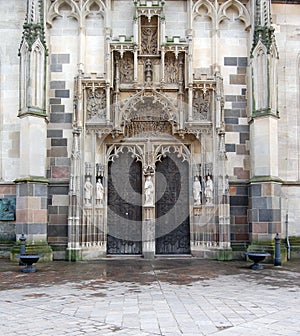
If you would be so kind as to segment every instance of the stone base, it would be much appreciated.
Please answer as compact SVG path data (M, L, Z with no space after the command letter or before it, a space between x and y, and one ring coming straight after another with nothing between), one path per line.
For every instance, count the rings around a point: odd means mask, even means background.
M144 252L143 255L144 259L150 260L155 258L155 256L154 252Z
M232 249L230 248L208 248L204 249L192 249L191 253L193 257L195 257L205 259L210 259L214 260L227 261L232 260Z
M227 248L225 249L220 249L219 251L217 260L222 261L229 261L233 259L232 249L231 248Z
M106 244L100 246L96 246L86 247L82 248L82 260L95 260L100 259L106 257Z
M53 261L53 251L51 247L49 246L47 242L34 242L36 243L26 244L26 253L29 254L40 254L44 255L38 260L42 262L45 261ZM15 257L17 256L16 255L20 254L20 246L19 242L16 242L16 243L10 252L10 260L15 261L19 261L19 259Z
M69 261L81 261L82 259L82 252L81 248L77 248L79 249L67 249L66 252L66 260Z

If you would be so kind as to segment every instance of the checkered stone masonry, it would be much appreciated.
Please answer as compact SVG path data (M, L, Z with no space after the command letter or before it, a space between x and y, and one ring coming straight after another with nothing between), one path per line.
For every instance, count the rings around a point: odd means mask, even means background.
M238 181L230 183L230 202L231 224L231 241L233 249L240 244L249 241L248 206L248 181L250 176L249 157L249 127L247 119L246 79L247 67L247 57L224 57L224 67L230 66L233 70L233 74L229 74L229 84L235 87L238 85L240 88L240 95L225 95L225 130L227 135L225 144L228 157L232 164L232 169L229 173L231 181Z
M68 212L68 185L70 170L70 161L67 150L68 140L64 135L64 130L71 129L72 117L72 112L70 110L72 95L69 89L67 89L67 83L63 74L64 67L70 64L70 54L52 54L50 68L51 72L50 91L50 121L47 134L48 142L48 147L47 156L49 161L47 173L49 180L48 215L49 220L48 231L48 242L57 250L63 249L67 240L67 225L66 227Z

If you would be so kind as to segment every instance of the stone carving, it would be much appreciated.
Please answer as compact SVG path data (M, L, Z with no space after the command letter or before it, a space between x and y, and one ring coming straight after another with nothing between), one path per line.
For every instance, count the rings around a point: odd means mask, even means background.
M126 123L124 133L125 137L129 137L142 136L146 137L149 136L156 136L159 134L172 134L172 126L169 121L155 120L151 120L151 118L147 118L149 119L139 120L134 120L128 123Z
M15 198L4 198L0 199L0 220L6 221L15 220L15 214L16 202Z
M205 190L206 204L208 205L212 205L213 201L213 190L214 190L213 186L213 182L208 174L205 186Z
M134 75L134 71L133 56L131 53L127 52L126 52L123 57L119 61L120 65L119 69L120 73L120 77L121 83L132 83Z
M104 188L102 184L100 179L98 179L96 185L96 205L102 205L103 203L104 192Z
M193 109L193 119L196 120L208 120L209 114L209 101L210 96L208 93L204 94L201 93L197 90L195 90L193 94L193 105L192 103Z
M152 177L149 175L147 176L146 177L145 185L144 187L145 201L144 205L147 206L154 206L154 186L152 181Z
M147 59L145 63L145 82L149 84L151 83L153 77L152 64L151 60L149 59Z
M86 206L91 206L92 199L93 193L93 186L90 180L90 177L87 177L84 186L84 202Z
M167 53L165 59L165 79L166 83L174 83L178 82L179 78L179 69L178 58L176 61L175 56L175 55L171 53Z
M153 55L157 54L157 28L155 27L144 27L141 29L142 41L141 45L142 49L142 54L147 55Z
M105 89L101 88L97 89L91 89L88 91L87 102L87 118L88 120L94 117L96 117L100 119L105 120L106 108L106 94Z
M153 17L149 20L144 16L142 16L141 23L141 53L144 55L156 55L158 51L158 24L157 17Z
M130 121L143 116L148 117L152 116L151 120L172 120L176 121L176 111L177 109L170 99L164 95L157 92L140 92L136 94L128 98L128 99L123 106L122 111L123 118Z
M201 205L201 196L202 190L201 183L198 176L196 176L194 177L193 188L194 206L198 206Z

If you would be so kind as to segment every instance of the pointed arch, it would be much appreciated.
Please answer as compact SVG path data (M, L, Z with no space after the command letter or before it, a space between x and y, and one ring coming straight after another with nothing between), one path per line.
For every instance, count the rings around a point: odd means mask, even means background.
M32 74L32 81L31 85L32 93L32 97L31 102L32 106L42 109L44 108L44 79L45 73L44 75L45 63L45 50L44 46L40 40L41 39L37 39L32 46L31 57L31 63L30 70Z
M102 0L88 0L83 6L84 17L87 17L88 15L95 14L100 14L104 19L105 15L106 7Z
M233 7L237 9L238 13L238 15L236 19L238 19L244 22L246 28L250 26L251 22L249 11L247 9L240 1L234 0L228 0L219 7L217 15L217 24L219 25L223 20L227 19L231 20L227 13L227 10L231 7Z
M141 117L146 117L149 119L158 119L174 123L178 123L178 113L177 108L172 102L172 101L163 94L153 90L149 91L141 91L128 98L125 102L121 109L120 118L118 124L120 124L133 119Z
M207 12L205 14L205 16L207 16L211 18L213 25L215 25L217 14L216 10L212 3L210 1L206 0L199 0L193 5L192 12L193 21L198 16L202 16L204 15L200 12L202 8L207 10Z
M48 14L47 21L50 26L51 26L53 20L57 17L62 17L61 9L64 5L70 8L70 13L67 17L72 17L79 21L81 16L80 14L80 10L77 3L73 0L58 0L51 4L51 5L48 10Z
M253 85L253 96L254 100L253 102L254 106L254 110L259 111L263 110L268 108L268 66L267 49L265 45L260 41L259 41L253 51L252 67Z
M21 111L26 109L27 103L27 79L29 72L29 61L28 63L29 57L29 47L28 42L24 39L22 42L19 52L20 60L20 65L19 84L19 88L20 92L19 99L19 110Z

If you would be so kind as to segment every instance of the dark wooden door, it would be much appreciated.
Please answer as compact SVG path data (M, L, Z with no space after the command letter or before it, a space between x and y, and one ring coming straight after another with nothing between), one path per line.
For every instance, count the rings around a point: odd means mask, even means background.
M188 171L188 163L183 161L172 153L156 164L156 222L155 226L156 246L156 254L190 254L190 236L189 213L189 194Z
M141 163L132 158L128 153L120 153L118 157L113 162L109 162L108 169L108 196L107 239L107 254L142 254L142 174Z

